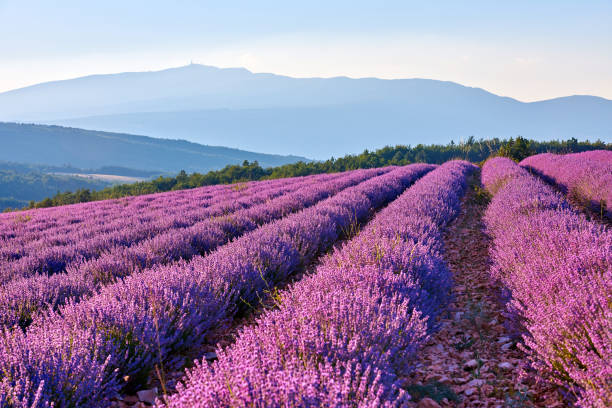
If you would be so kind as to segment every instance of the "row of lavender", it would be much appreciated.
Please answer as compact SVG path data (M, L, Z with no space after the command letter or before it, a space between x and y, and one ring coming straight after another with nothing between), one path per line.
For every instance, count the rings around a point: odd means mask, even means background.
M485 216L486 227L494 239L492 253L492 275L508 288L509 300L508 307L524 334L524 348L533 367L537 369L544 380L551 380L577 394L578 405L588 407L612 407L612 279L612 233L603 226L587 220L583 215L572 210L566 200L547 185L510 160L497 157L485 163L483 170L483 183L494 196Z
M612 218L612 151L597 150L587 152L563 155L549 154L542 154L528 157L520 163L523 167L530 169L557 184L569 197L603 215Z
M127 247L116 246L108 248L98 258L76 263L68 267L67 272L51 275L43 274L15 279L0 287L0 326L11 327L17 324L25 329L40 310L55 309L69 299L76 301L93 293L100 288L118 279L160 264L167 264L207 253L233 238L254 229L258 226L309 206L343 189L389 170L385 169L352 171L332 177L305 179L300 183L293 183L291 188L264 188L261 192L248 195L237 203L224 201L201 212L213 215L229 207L236 207L240 209L222 217L206 218L189 227L172 229L140 243Z
M43 406L52 402L59 406L105 406L117 392L127 387L140 385L158 364L176 364L182 350L195 347L206 341L211 332L250 304L254 304L268 287L282 281L313 260L321 251L330 247L347 228L368 216L372 208L377 208L395 197L413 181L433 168L428 165L413 165L386 173L347 189L310 208L259 228L220 248L208 256L170 266L153 268L106 287L92 297L79 303L65 305L56 312L34 322L25 335L19 330L3 331L0 343L0 402L18 407Z
M212 186L157 194L100 201L4 214L0 214L0 242L4 243L12 241L25 245L43 239L38 232L44 230L56 235L63 233L70 235L79 235L79 237L89 237L86 233L79 231L81 226L88 226L87 230L97 228L103 228L105 224L115 222L121 214L139 215L143 212L148 213L153 213L167 208L168 203L174 204L178 208L192 208L200 205L208 199L252 187L254 183L239 187L219 186Z
M259 185L254 184L244 191L232 191L228 189L212 197L200 197L200 192L193 190L195 198L184 205L175 202L172 195L167 196L168 201L158 200L163 207L144 209L138 207L126 208L118 208L106 219L95 219L91 222L87 221L73 223L70 230L62 229L37 229L32 233L41 238L26 244L18 237L3 243L0 260L0 284L18 276L30 276L40 273L53 273L60 272L73 263L95 258L101 254L109 252L109 248L120 248L127 247L152 238L164 232L192 226L209 218L250 206L299 188L305 183L329 179L330 175L300 180L265 182ZM78 218L86 220L89 214L78 214ZM74 207L69 210L78 213L79 207Z
M140 211L151 211L168 208L168 203L176 204L177 208L195 201L198 206L201 201L220 195L247 190L254 187L261 189L267 184L274 183L289 183L303 179L303 177L257 182L251 182L228 185L219 185L209 186L193 189L181 190L99 201L47 208L0 214L0 241L16 238L37 240L41 237L35 233L39 230L46 230L57 232L65 231L75 233L74 228L77 224L95 222L104 222L115 218L118 212L125 210L132 213Z
M170 214L169 205L175 206L178 211L187 216L182 220L175 220L180 223L188 223L194 212L200 211L210 205L233 198L238 199L242 196L248 194L248 188L243 191L220 190L216 194L209 192L204 195L200 189L194 189L193 194L193 199L186 203L176 196L169 194L165 203L159 199L149 207L143 208L129 205L125 207L115 205L112 211L107 211L101 214L91 214L87 207L67 206L63 209L63 213L56 216L59 218L70 219L69 224L61 227L37 226L41 224L28 219L21 213L15 215L12 222L7 224L28 226L28 230L22 229L12 237L4 240L0 256L3 261L16 261L47 248L68 246L124 229L132 224L141 226L142 234L146 234L150 228L162 227L173 227L172 219L165 219L168 217L176 219L176 214ZM254 190L252 185L251 192L263 189Z
M314 407L327 406L358 407L400 406L411 398L399 387L399 377L409 372L417 350L434 327L435 317L449 301L451 284L450 273L441 256L442 248L441 229L459 210L460 198L466 188L466 177L475 167L468 162L447 162L425 176L373 219L362 232L324 260L313 274L303 279L281 295L277 309L265 313L255 324L242 330L235 344L217 352L219 359L210 366L204 361L188 372L184 386L166 402L169 407Z

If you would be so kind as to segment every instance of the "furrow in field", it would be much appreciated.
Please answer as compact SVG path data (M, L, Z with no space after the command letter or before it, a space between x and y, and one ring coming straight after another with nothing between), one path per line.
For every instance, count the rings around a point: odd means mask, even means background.
M308 179L295 185L287 191L283 187L278 194L274 190L264 189L261 195L255 194L249 196L250 202L241 203L238 210L230 214L223 213L225 204L215 212L216 208L212 207L209 212L211 217L188 227L171 230L133 246L109 248L99 258L80 263L69 268L66 274L37 275L12 281L0 287L0 324L7 328L18 324L24 330L39 312L57 308L69 299L75 302L118 279L161 264L170 264L181 259L187 259L210 252L218 246L263 224L311 205L333 193L368 178L379 174L382 170L365 170L332 177ZM213 217L217 213L224 216Z
M254 302L262 291L271 283L282 280L335 241L345 228L369 213L370 207L380 205L400 192L408 184L433 167L426 165L416 165L406 168L399 168L351 187L310 208L260 228L202 258L172 266L154 268L104 288L100 293L85 301L63 307L56 313L33 324L25 336L19 331L5 332L0 355L3 377L4 389L25 398L34 396L39 389L40 401L52 401L59 405L99 406L109 404L109 400L118 390L138 385L155 365L170 361L180 351L205 341L206 335L216 324L235 315L246 302Z
M467 162L449 162L426 175L383 210L355 237L324 260L315 273L304 278L278 297L278 308L265 313L256 324L241 331L235 344L218 352L218 360L210 365L204 361L188 372L185 382L176 395L167 398L166 403L169 407L359 406L404 406L411 397L401 389L400 377L411 370L413 360L419 346L435 328L435 317L449 300L450 280L448 270L441 257L442 246L440 230L457 212L468 174L475 168Z
M500 301L501 285L490 278L490 266L489 251L491 241L485 231L483 217L488 204L488 196L482 188L479 170L470 179L469 187L462 201L461 210L457 217L448 225L443 234L444 244L444 258L449 266L453 280L453 296L447 310L439 316L440 330L431 337L419 353L417 368L406 380L406 389L411 394L413 402L426 406L434 406L432 400L444 407L464 408L478 406L488 407L521 405L526 408L536 406L561 407L562 403L554 389L537 384L521 374L524 353L515 346L517 339L505 326L505 305Z

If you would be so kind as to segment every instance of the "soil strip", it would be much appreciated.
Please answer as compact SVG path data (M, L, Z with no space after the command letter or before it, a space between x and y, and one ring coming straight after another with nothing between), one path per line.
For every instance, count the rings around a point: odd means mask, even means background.
M564 407L557 393L553 388L538 385L526 375L521 375L524 358L523 352L517 349L516 344L521 338L512 338L504 326L504 306L500 300L500 287L490 279L489 271L490 265L489 256L490 238L485 234L482 217L490 199L480 185L480 171L470 178L470 185L462 203L460 214L447 227L444 232L445 258L452 272L454 281L453 301L440 321L441 328L420 352L416 370L410 377L405 379L406 388L415 401L414 406L435 408L440 406L459 407Z

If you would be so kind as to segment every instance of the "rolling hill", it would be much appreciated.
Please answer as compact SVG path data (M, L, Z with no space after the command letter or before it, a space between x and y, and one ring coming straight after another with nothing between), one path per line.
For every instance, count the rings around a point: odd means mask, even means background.
M88 169L112 166L166 173L176 173L182 170L203 172L221 168L229 164L239 164L245 160L258 162L265 167L276 166L299 161L309 161L305 158L294 156L284 156L255 153L242 150L213 146L206 146L181 140L159 139L142 136L94 131L56 126L10 123L0 123L0 161L41 164L52 166L71 166Z

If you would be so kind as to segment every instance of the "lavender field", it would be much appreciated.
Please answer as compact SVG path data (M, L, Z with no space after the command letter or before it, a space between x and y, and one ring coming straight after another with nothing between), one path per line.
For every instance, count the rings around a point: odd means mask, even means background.
M538 154L518 163L503 157L490 158L481 166L457 159L440 165L414 164L208 187L0 214L0 407L22 408L63 407L441 407L553 406L612 407L612 154L606 150L564 155ZM477 260L483 274L476 276L472 261Z

